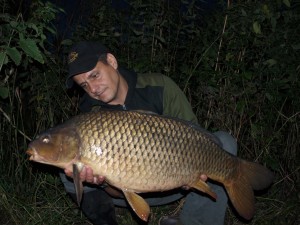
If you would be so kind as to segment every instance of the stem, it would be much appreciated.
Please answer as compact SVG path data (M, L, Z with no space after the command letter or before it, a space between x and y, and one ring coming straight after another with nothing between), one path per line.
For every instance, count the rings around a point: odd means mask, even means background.
M14 128L22 135L28 140L31 141L33 140L29 137L15 126L12 122L10 118L4 111L0 106L0 111L2 112L4 116L12 126Z

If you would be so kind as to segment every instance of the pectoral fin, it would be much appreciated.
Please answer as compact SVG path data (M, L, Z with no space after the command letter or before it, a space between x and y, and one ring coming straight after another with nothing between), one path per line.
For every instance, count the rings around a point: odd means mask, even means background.
M110 186L108 186L103 189L110 195L115 198L124 198L124 195L121 193L123 192L121 192L115 188Z
M147 202L140 196L133 192L125 191L123 189L123 192L129 204L133 210L143 221L147 221L150 213L150 208Z
M212 198L216 199L217 197L217 196L211 189L207 183L201 180L199 180L199 181L195 183L192 185L190 186L192 187L205 193L206 193L212 197Z
M75 164L73 164L73 177L75 188L77 203L79 207L82 199L83 191L83 185L80 179L80 174L78 166Z

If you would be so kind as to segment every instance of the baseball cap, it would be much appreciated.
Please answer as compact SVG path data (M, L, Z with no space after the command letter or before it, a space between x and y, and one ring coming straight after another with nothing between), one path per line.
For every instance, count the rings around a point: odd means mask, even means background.
M72 87L74 83L72 79L72 77L78 74L87 72L93 69L96 65L98 61L99 56L105 53L109 52L107 48L105 46L98 42L90 41L82 41L77 43L73 46L69 52L68 57L68 62L69 72L66 79L66 84L67 88L71 88Z

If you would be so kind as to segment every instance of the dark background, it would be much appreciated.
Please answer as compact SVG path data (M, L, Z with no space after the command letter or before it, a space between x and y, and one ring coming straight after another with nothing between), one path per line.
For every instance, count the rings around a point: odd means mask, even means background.
M73 43L80 40L98 40L108 46L122 65L141 73L146 72L160 72L172 78L186 94L201 125L209 130L214 131L221 129L230 132L238 141L240 157L263 164L274 172L276 179L271 188L257 194L256 213L252 221L241 221L230 207L227 212L225 224L300 224L299 217L299 166L300 84L299 80L300 62L299 52L300 46L299 0L233 1L167 0L137 1L88 1L8 1L0 0L1 5L0 22L0 163L0 223L5 224L82 224L89 223L66 194L57 175L57 169L28 162L25 152L29 141L43 130L60 123L78 113L77 107L80 91L76 89L66 90L65 85L65 77L67 73L66 58L68 50ZM153 207L150 224L156 224L161 215L178 213L179 202L165 207ZM138 224L138 220L126 209L117 209L118 219L121 224Z

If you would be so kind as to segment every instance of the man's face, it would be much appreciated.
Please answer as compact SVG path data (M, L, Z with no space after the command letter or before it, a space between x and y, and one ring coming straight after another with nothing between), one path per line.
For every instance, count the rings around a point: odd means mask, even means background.
M117 69L117 64L111 63L109 60L107 65L99 61L96 65L94 69L85 73L80 74L73 76L73 80L86 91L89 95L91 97L98 100L101 100L102 102L114 104L118 96L118 92L120 80L120 75Z

